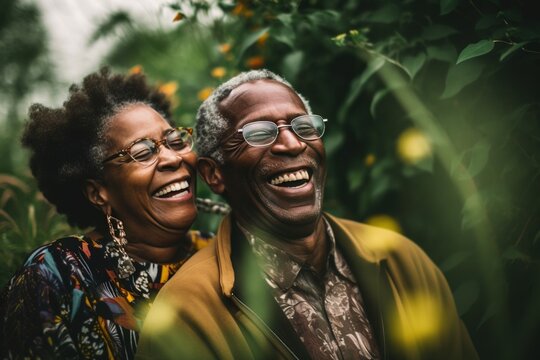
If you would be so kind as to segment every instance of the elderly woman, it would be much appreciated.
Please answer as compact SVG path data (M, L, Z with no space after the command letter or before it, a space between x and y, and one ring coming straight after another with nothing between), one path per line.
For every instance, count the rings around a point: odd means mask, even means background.
M31 169L43 194L71 224L83 228L93 228L89 233L62 238L36 249L0 294L0 358L104 358L127 359L134 357L141 322L156 293L199 246L207 242L208 236L189 230L197 214L194 195L196 179L195 166L196 156L192 149L192 129L172 125L169 103L163 94L148 86L143 75L111 75L107 68L86 77L81 86L71 86L69 99L59 108L49 108L37 103L30 108L29 120L21 141L31 152Z

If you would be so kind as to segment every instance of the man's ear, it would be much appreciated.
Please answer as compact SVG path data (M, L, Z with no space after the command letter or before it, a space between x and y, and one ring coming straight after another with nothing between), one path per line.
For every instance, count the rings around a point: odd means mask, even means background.
M223 179L223 174L221 169L214 159L209 158L205 157L199 157L197 163L198 171L202 179L206 182L213 192L222 195L225 191L225 185Z
M85 180L84 193L90 203L92 203L96 207L102 210L104 214L110 214L111 208L108 197L108 193L104 185L100 181L92 179Z

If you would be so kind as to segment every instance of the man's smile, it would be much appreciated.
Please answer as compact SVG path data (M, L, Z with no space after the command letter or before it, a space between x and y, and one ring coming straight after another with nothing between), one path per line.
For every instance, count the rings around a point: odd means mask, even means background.
M277 175L273 175L268 182L272 185L283 187L288 187L295 188L303 186L309 182L311 178L311 169L301 169L294 171L287 171Z

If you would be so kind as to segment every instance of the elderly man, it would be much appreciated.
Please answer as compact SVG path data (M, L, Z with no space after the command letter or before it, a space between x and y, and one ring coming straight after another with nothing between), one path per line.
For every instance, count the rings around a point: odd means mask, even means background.
M240 74L222 85L201 105L197 120L198 168L201 176L214 192L226 198L233 211L221 223L215 244L204 249L191 258L165 286L158 296L143 328L139 358L286 359L467 359L478 358L467 332L458 316L450 290L442 274L423 252L411 241L395 233L331 216L321 211L326 173L325 150L322 140L326 119L312 113L309 104L285 80L265 69Z

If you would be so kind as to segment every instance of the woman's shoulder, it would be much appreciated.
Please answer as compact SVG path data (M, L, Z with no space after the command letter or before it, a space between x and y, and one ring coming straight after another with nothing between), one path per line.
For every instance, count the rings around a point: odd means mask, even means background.
M50 283L55 283L59 285L68 281L73 272L77 272L79 268L83 266L82 261L74 261L74 259L89 258L92 254L94 249L97 245L83 235L71 235L54 240L35 249L30 253L22 265L8 283L8 286L16 282L24 282L26 279L39 277Z
M45 244L33 250L26 259L22 267L32 266L34 264L51 264L51 262L63 262L68 260L67 255L77 255L82 254L88 257L90 256L96 246L99 247L101 246L83 235L72 235L60 238Z
M197 251L205 247L212 241L215 239L215 234L211 232L198 230L190 230L188 233L188 237L190 238L194 248Z

